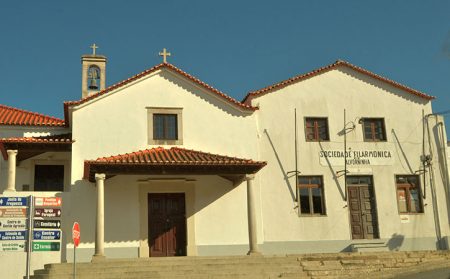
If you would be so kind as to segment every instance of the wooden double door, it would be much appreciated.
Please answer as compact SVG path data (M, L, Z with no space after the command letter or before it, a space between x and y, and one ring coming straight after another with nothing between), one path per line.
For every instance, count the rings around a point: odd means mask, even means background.
M186 255L186 227L185 204L185 193L150 193L148 196L148 225L150 253L151 257L184 256Z
M372 180L372 176L348 176L347 179L348 201L350 213L350 218L352 239L375 239L379 238L378 223L376 204Z

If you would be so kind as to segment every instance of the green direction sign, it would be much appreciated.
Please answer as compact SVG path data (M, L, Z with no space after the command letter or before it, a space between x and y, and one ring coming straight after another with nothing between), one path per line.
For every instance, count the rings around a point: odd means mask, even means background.
M60 242L39 242L33 241L32 246L32 251L59 251L60 249Z

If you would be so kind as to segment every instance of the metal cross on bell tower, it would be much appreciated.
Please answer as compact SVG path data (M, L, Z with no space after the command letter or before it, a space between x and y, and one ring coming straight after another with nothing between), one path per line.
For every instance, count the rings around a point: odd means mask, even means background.
M163 58L163 63L167 63L167 56L171 56L171 53L166 51L166 47L165 49L164 47L162 52L159 52L159 56L162 56Z

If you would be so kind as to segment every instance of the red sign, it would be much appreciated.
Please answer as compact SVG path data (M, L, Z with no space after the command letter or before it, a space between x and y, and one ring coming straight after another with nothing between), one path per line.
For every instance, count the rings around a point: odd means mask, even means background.
M80 240L80 229L79 224L78 222L74 222L72 230L72 234L73 242L75 247L78 247Z
M58 197L36 197L35 200L35 206L45 206L56 207L60 207L62 204L62 198Z

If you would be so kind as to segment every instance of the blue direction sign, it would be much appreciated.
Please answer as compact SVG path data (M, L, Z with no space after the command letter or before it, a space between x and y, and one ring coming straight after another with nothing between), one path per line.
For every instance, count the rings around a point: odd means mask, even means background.
M26 231L0 231L0 240L26 240Z
M27 206L27 198L25 197L0 197L0 207L3 206Z
M57 230L34 230L33 233L33 239L36 240L59 240L61 236L61 231Z

